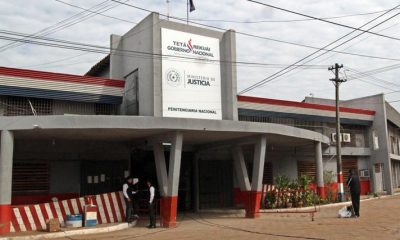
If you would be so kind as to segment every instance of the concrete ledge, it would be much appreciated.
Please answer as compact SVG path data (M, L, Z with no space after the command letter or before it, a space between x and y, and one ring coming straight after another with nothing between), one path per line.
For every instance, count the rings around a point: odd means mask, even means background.
M0 238L0 240L24 240L45 239L52 239L56 238L67 237L77 235L82 235L95 234L104 233L122 230L127 228L132 227L132 225L128 225L128 223L121 223L114 225L105 227L101 227L101 225L96 226L98 227L90 228L84 228L73 230L68 230L59 232L49 233L43 233L31 235L21 236L11 236L3 238Z
M343 206L347 205L351 205L352 203L351 201L347 201L345 202L333 203L306 207L300 208L291 208L271 209L264 209L260 210L260 212L265 213L280 213L291 212L298 211L296 212L301 213L303 212L308 213L307 211L315 210L316 209L325 208ZM373 200L377 200L383 198L387 198L392 196L394 195L382 195L378 197L370 197L362 199L359 201L361 202Z
M205 214L245 214L245 210L243 209L204 209L200 210L198 210L198 213Z

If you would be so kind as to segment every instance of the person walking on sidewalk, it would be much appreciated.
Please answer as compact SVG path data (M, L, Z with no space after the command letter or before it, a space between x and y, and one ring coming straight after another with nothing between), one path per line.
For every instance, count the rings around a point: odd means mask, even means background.
M352 204L354 211L355 216L356 218L360 217L359 210L360 212L360 184L359 177L356 175L355 175L353 170L351 168L349 171L349 177L347 181L347 186L349 187L351 195Z
M155 217L155 189L153 185L152 184L151 180L147 180L147 184L149 188L149 194L150 192L149 199L149 208L150 224L146 227L151 228L156 228Z

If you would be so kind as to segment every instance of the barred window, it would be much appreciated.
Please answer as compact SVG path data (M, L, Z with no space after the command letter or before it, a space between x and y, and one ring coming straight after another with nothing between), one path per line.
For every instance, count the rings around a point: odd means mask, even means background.
M305 175L314 180L316 180L316 163L311 161L299 161L298 164L298 177Z
M95 114L98 115L116 115L118 111L118 106L120 105L108 104L100 103L96 103L95 106Z
M32 115L51 115L53 111L53 101L49 99L41 99L21 97L13 97L9 96L5 98L4 107L5 108L4 113L5 116L11 116Z
M23 193L48 193L49 189L49 166L47 163L33 162L14 162L13 167L12 186L12 190L14 194Z

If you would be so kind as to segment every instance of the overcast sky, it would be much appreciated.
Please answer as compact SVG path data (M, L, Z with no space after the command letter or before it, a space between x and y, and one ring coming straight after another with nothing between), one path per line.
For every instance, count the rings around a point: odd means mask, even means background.
M196 10L189 15L191 20L218 27L237 30L237 61L288 65L292 64L315 51L314 49L281 43L269 40L246 36L242 33L320 48L352 31L351 29L319 21L287 21L291 20L303 20L307 18L242 0L194 0ZM343 52L395 59L387 60L328 53L308 63L319 67L297 69L245 94L262 97L300 101L306 96L334 98L334 88L329 79L334 75L326 67L335 63L343 64L346 71L341 73L350 78L354 71L364 72L398 64L387 71L360 79L349 81L341 85L341 99L348 99L381 93L389 93L400 89L399 72L400 62L400 41L366 33L335 49ZM89 13L55 0L0 0L0 31L12 31L28 34L34 34L47 28L47 37L98 45L109 46L109 34L124 34L149 13L108 0L61 0L83 8L89 8L120 19L115 19ZM8 45L10 41L0 40L0 66L22 68L76 74L84 74L94 64L105 56L104 54L82 52L28 44L8 46L6 50L1 46ZM259 0L262 2L321 18L334 17L331 21L357 28L400 3L393 0L337 0L333 1L299 0L295 1ZM238 65L238 88L239 92L252 84L262 80L284 68L248 65ZM373 32L400 39L400 14L372 29ZM126 3L164 14L168 13L166 0L131 0ZM170 0L170 16L186 18L186 0ZM398 13L399 9L388 13L365 27L367 29ZM386 94L387 102L400 100L400 92ZM391 103L399 110L400 102ZM355 33L341 41L355 37ZM350 16L357 14L365 15Z

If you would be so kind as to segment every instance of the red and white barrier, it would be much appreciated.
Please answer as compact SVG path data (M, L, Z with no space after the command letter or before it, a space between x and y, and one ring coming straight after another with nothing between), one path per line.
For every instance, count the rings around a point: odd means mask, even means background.
M271 192L275 190L275 185L268 184L264 184L263 187L263 188L262 192L264 193Z
M77 198L54 202L30 205L21 205L12 207L11 226L10 232L18 232L39 230L46 229L46 219L58 218L61 224L63 223L67 215L72 214L83 214L84 206L90 202L85 202L85 197ZM93 204L98 206L97 222L100 224L107 223L120 222L125 219L125 211L126 207L123 199L122 192L114 192L108 193L93 196Z

